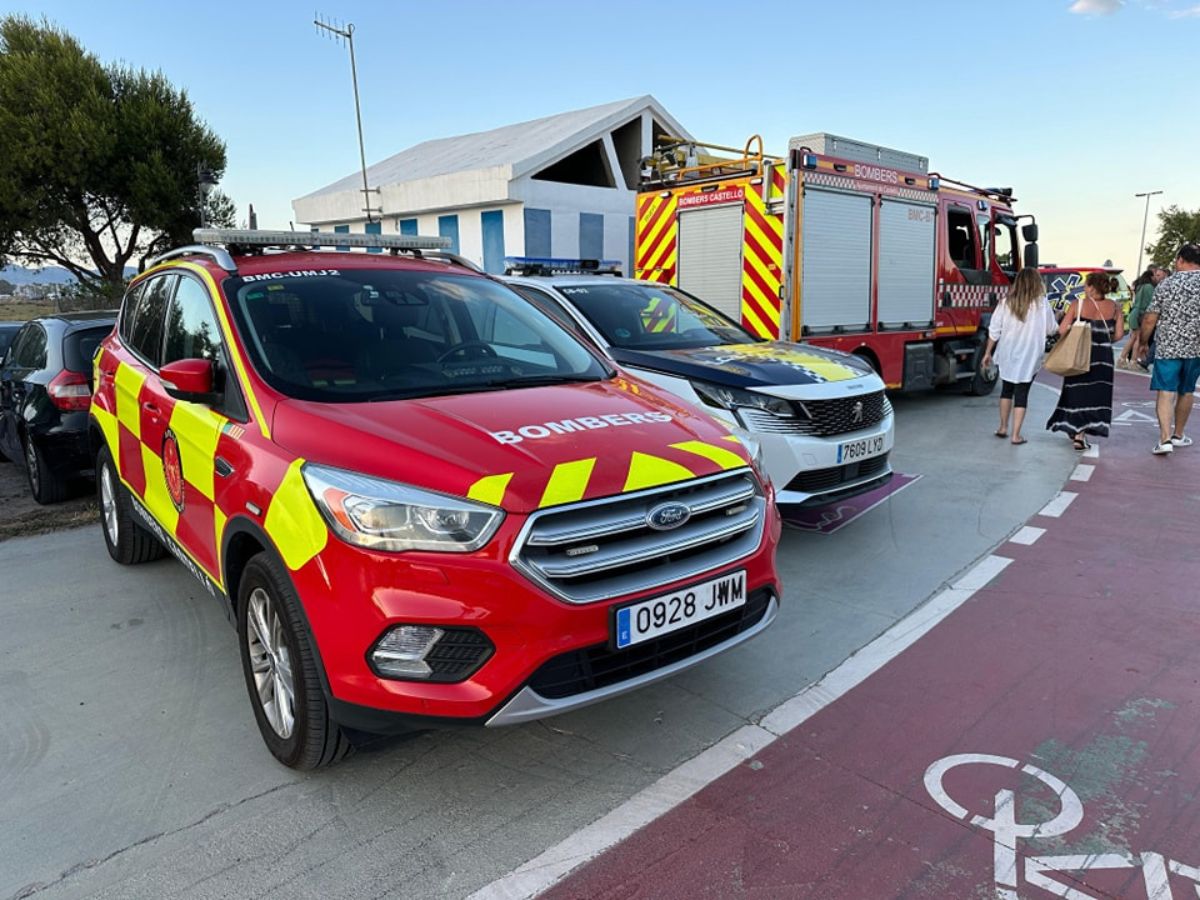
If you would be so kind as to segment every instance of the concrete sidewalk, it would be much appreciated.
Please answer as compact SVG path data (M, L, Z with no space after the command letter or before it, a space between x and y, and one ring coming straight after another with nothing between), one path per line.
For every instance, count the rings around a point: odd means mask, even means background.
M1183 898L1200 896L1200 559L1196 536L1200 494L1200 445L1154 458L1153 397L1144 378L1118 372L1113 435L1081 460L1061 496L994 552L996 576L935 628L865 681L627 840L578 869L545 895L564 898L671 897L861 898Z

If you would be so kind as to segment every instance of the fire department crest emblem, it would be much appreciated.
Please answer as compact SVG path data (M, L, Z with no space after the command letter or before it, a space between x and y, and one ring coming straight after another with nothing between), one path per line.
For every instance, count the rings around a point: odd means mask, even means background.
M184 482L180 452L177 440L174 434L168 430L164 438L163 452L162 456L164 476L168 493L172 502L178 511L183 511L185 497Z

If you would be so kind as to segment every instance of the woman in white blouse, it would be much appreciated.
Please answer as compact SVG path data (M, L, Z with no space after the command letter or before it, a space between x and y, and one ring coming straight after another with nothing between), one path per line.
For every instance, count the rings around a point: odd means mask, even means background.
M1018 273L1008 294L993 314L988 330L989 338L982 362L985 368L991 365L994 351L999 347L995 357L1002 383L1000 406L1000 425L995 433L998 438L1009 437L1009 418L1012 417L1011 443L1015 445L1027 443L1021 432L1026 413L1029 388L1042 364L1047 336L1059 330L1056 319L1047 299L1042 279L1036 269L1024 268Z

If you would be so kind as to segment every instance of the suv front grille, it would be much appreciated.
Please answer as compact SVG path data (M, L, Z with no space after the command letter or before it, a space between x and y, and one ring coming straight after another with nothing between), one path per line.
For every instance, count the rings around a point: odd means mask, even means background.
M766 613L773 593L769 587L749 593L745 606L624 650L614 650L604 643L562 654L547 661L532 676L527 686L546 699L560 699L618 684L680 661L724 642L758 624Z
M880 391L868 395L821 400L790 401L796 418L783 418L762 410L745 408L739 409L738 413L747 429L753 433L788 434L811 436L834 436L872 427L892 413L892 407L884 392ZM855 414L858 403L862 403L861 417Z
M511 561L521 572L567 602L588 603L633 594L660 585L691 578L732 563L752 553L761 541L766 515L763 493L749 469L737 471L602 500L585 502L532 514L518 542ZM687 522L670 530L658 531L648 527L647 513L664 502L684 503L691 511Z

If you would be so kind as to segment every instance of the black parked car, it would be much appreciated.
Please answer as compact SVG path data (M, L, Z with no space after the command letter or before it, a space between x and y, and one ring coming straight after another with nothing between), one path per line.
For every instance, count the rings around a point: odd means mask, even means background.
M0 368L0 454L12 460L24 460L32 493L37 502L45 504L64 500L71 479L92 476L94 463L88 447L88 413L91 395L92 358L101 340L112 330L116 317L115 311L62 314L42 317L26 322L16 334Z
M5 355L14 337L24 323L19 321L0 321L0 364L4 359Z

